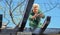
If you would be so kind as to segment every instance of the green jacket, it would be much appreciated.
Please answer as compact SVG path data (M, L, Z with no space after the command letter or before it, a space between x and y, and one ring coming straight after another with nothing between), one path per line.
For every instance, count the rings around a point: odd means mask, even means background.
M32 19L32 17L34 14L32 11L29 16L29 26L32 27L39 27L39 29L42 25L42 23L40 23L41 19L38 15L38 17L35 18L37 19ZM38 14L42 13L43 14L41 11L38 11ZM44 18L46 16L41 17Z

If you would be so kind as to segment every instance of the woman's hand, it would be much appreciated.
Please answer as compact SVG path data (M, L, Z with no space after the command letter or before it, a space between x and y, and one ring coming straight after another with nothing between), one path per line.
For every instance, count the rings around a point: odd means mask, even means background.
M33 16L32 17L34 20L38 15L39 14L36 14Z
M39 18L41 18L45 15L41 14L39 14L37 15L41 17Z

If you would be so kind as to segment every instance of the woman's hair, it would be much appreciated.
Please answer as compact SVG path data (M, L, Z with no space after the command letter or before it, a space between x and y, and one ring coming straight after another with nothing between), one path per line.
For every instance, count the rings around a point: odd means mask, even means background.
M36 5L39 9L39 4L33 4L32 10Z
M33 4L33 8L35 6L39 7L39 4Z

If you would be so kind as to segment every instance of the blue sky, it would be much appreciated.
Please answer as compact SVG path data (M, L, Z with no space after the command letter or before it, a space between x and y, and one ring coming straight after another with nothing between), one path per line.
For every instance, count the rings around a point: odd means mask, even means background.
M48 27L49 28L60 28L60 10L59 6L60 6L59 4L60 0L36 0L33 2L39 4L40 8L39 8L45 15L46 16L51 16L51 21ZM15 25L13 24L9 15L6 15L6 18L10 20L10 23L8 25L9 27L13 27L11 26L15 27ZM16 4L18 0L15 1L16 0L12 0L14 1L13 3L15 4L12 4L13 6L12 10L16 5L18 4ZM3 2L0 2L0 6L4 7L5 6ZM29 21L27 20L26 28L27 27L29 27ZM9 22L4 18L3 17L3 22L7 22L5 23ZM6 12L7 10L6 14L9 14L8 10L8 6L6 9ZM0 14L3 14L3 10L0 9ZM19 17L23 18L20 16L16 16L14 17L19 18L17 17L21 18ZM14 19L16 20L16 24L17 23L19 22L17 20L19 19ZM42 21L41 22L43 23L45 19L41 19ZM53 8L54 9L50 10L49 9ZM16 14L17 14L17 12L13 12ZM56 6L55 8L52 7ZM19 1L23 2L20 0L19 0ZM47 11L48 9L50 11ZM51 3L50 4L50 2L51 2ZM56 5L57 3L57 6ZM22 7L22 9L23 9L23 8ZM17 11L18 11L18 10L17 9ZM8 17L7 18L7 16L8 16Z

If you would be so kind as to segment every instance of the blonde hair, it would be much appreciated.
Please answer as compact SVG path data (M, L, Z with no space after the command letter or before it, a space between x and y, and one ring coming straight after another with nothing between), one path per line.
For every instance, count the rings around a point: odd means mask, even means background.
M39 9L39 4L33 4L33 5L32 9L37 6Z

